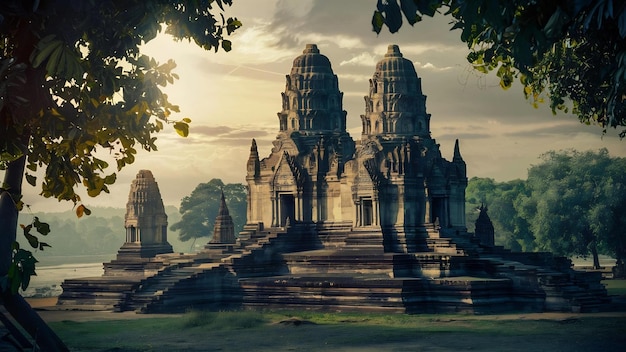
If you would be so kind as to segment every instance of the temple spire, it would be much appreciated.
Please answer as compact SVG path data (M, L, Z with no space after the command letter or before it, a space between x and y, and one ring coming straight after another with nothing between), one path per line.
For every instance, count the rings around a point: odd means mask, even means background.
M213 232L213 238L210 240L209 245L214 244L234 244L236 240L234 232L234 223L229 213L224 194L223 189L221 192L220 208L219 206L218 214L215 220Z
M257 146L255 139L252 139L252 143L251 145L249 158L247 164L247 168L248 174L249 176L258 177L260 174L260 163Z
M218 215L223 215L228 216L229 214L228 208L227 207L223 190L222 189L221 194L220 207L218 213Z
M453 162L463 162L463 159L460 153L459 140L460 139L456 139L454 149Z

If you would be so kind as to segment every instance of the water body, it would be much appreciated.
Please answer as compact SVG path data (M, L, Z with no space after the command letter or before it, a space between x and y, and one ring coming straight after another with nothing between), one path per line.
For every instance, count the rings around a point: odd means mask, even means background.
M36 270L37 275L32 277L28 289L21 294L25 297L51 297L60 295L62 292L61 284L65 279L85 277L95 277L103 275L103 263L112 260L111 255L94 255L91 256L50 257L42 258L38 264Z

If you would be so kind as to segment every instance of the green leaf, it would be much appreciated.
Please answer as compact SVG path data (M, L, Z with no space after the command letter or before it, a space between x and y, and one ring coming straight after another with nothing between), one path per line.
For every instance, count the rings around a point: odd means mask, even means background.
M32 186L36 186L36 176L33 176L29 174L25 174L25 177L28 183Z
M48 75L53 76L54 76L58 74L58 68L61 58L62 54L64 53L63 46L64 45L58 45L52 52L49 56L47 61L46 68Z
M396 0L388 0L385 10L385 21L390 32L395 34L399 30L402 25L402 16L400 8Z
M37 237L29 233L24 233L24 235L28 241L32 248L38 248L39 244L39 241Z
M110 175L109 175L104 178L104 183L110 185L114 184L116 180L116 174L114 173Z
M187 137L189 134L189 127L187 123L183 122L178 122L174 123L174 128L179 135L183 137Z
M383 25L385 21L383 16L381 12L377 11L375 11L373 15L372 20L373 31L377 33L378 34L380 34Z
M410 25L414 25L420 18L417 14L417 7L414 1L412 0L400 0L400 3L401 9Z
M34 221L33 224L37 231L41 234L45 236L49 234L51 230L50 231L50 227L48 223L40 222L38 217L34 217Z
M232 47L232 45L231 41L224 39L221 44L222 48L227 52L231 51Z
M47 58L49 60L53 53L57 53L56 60L58 61L59 56L61 51L59 49L62 47L63 41L58 39L54 39L56 35L52 34L41 39L34 50L31 55L30 60L34 68L38 68Z

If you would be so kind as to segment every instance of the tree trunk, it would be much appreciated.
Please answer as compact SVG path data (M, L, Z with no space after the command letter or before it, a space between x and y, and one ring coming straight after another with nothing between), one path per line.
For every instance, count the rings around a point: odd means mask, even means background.
M8 270L11 264L12 245L16 238L18 218L18 210L12 195L20 195L24 172L26 157L22 157L10 163L5 172L4 183L5 190L0 194L0 276L8 275ZM12 294L10 290L2 293L2 304L13 317L31 336L42 351L70 351L65 345L43 320L19 294Z

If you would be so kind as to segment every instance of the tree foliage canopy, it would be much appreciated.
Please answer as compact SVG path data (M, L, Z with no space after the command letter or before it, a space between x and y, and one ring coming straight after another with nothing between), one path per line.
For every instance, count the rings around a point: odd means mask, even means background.
M518 180L499 183L491 179L473 178L469 181L466 194L467 210L471 209L482 203L488 204L490 216L496 230L496 243L514 249L522 249L528 251L550 251L560 255L572 256L577 255L584 256L591 255L598 265L597 254L605 254L615 257L620 261L626 258L626 179L626 158L611 157L605 148L598 151L579 152L572 150L556 152L552 151L542 155L542 162L531 167L526 181ZM468 222L472 221L469 215Z
M235 233L240 232L246 222L247 200L247 193L244 184L225 184L219 179L213 179L208 182L199 184L192 192L191 195L187 196L182 199L179 211L182 215L181 221L174 223L169 228L174 231L179 231L179 239L182 241L203 237L208 237L212 236L215 219L218 214L220 205L221 193L223 190L226 203L235 226Z
M399 30L403 23L403 16L411 26L420 21L423 16L433 16L440 11L451 18L452 30L461 29L461 39L471 49L466 59L478 70L485 73L495 70L503 88L508 89L516 78L522 83L524 96L536 105L548 97L553 114L558 110L575 114L582 123L597 124L604 128L621 128L626 126L626 2L619 0L514 0L510 1L486 0L379 0L372 19L373 28L378 34L384 25L393 33ZM626 127L619 132L621 137L626 136Z
M236 18L225 19L218 9L232 4L232 0L3 0L0 4L0 168L5 170L4 181L0 188L0 276L3 284L10 278L12 290L1 290L2 302L19 324L47 351L64 351L68 349L23 299L14 293L18 277L23 289L34 272L35 259L16 243L17 213L21 206L22 179L25 173L27 182L36 186L38 173L44 173L40 182L42 196L79 202L76 187L82 183L90 196L97 196L116 180L116 173L107 171L108 163L98 154L109 151L116 154L117 171L135 161L136 149L156 150L155 135L169 122L182 137L189 133L188 118L174 121L170 114L179 110L160 89L177 79L174 61L161 63L140 53L140 45L153 39L163 29L177 39L193 40L201 48L230 50L231 42L223 38L242 25ZM43 250L36 236L29 233L28 242ZM77 214L86 213L85 208L80 203ZM24 226L25 236L31 228Z
M27 181L33 185L37 182L35 172L43 167L42 196L77 201L75 187L82 182L90 196L96 196L116 180L116 174L105 171L109 164L97 156L99 151L112 151L117 154L117 171L134 161L137 147L150 151L157 150L155 133L161 131L169 121L182 136L187 136L189 119L171 120L171 113L179 111L179 107L171 103L161 89L176 79L174 61L159 63L140 52L140 45L153 39L163 30L177 39L193 40L201 48L230 50L231 42L223 38L242 25L237 19L214 16L217 6L231 5L232 0L191 1L127 1L63 0L29 1L10 0L0 3L0 148L0 167L4 168L23 155L27 156Z
M585 152L569 151L545 153L542 157L543 163L533 166L529 171L527 185L530 192L527 196L521 198L518 204L518 212L528 221L535 236L538 249L554 251L559 254L572 255L592 255L597 263L597 252L608 254L622 260L626 254L626 212L626 178L624 174L626 167L626 158L611 158L605 148L597 152L589 151Z
M527 192L526 187L526 182L522 180L514 180L506 182L496 182L494 179L473 177L469 181L466 190L466 217L468 226L468 230L473 231L473 227L478 215L478 208L482 205L488 206L488 214L493 223L495 232L495 240L497 244L515 250L532 251L535 247L533 242L534 238L527 222L517 212L515 208L516 199Z

